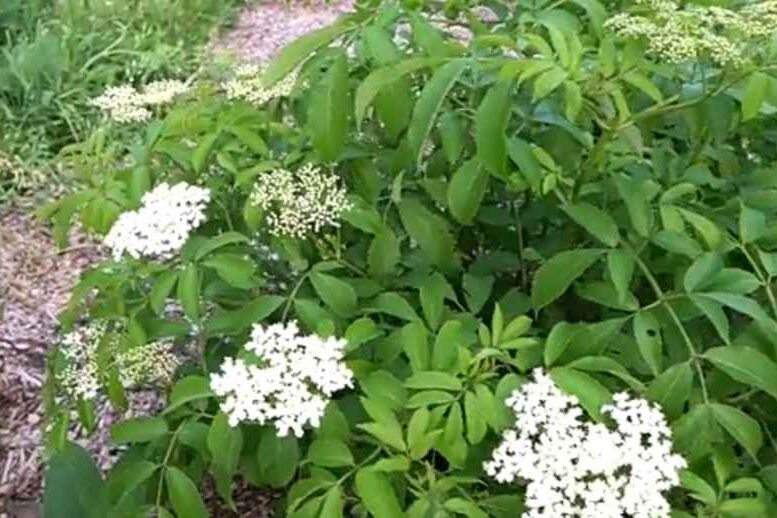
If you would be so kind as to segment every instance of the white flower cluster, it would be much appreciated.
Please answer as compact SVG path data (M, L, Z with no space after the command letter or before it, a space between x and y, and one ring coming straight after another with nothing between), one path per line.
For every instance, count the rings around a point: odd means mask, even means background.
M326 226L339 226L339 219L344 212L350 209L346 190L338 186L338 177L333 174L327 174L311 164L307 164L294 172L283 169L277 169L261 176L250 197L251 202L265 211L265 218L270 234L277 236L283 236L302 239L310 232L316 233Z
M736 11L714 6L691 6L681 9L677 3L671 0L641 0L636 3L649 12L640 14L620 13L606 21L606 26L619 36L626 38L642 38L647 41L649 52L670 62L677 63L696 61L703 54L720 66L742 67L747 61L747 47L763 42L777 30L777 1L754 3Z
M205 221L205 210L210 198L209 190L181 182L172 186L162 183L143 196L141 207L134 211L129 211L121 214L104 239L104 244L112 250L114 258L118 260L126 253L135 258L154 258L165 260L172 258L184 245L191 231L196 228Z
M170 104L175 98L188 92L191 87L184 82L176 80L163 80L150 83L139 90L130 85L125 85L109 87L102 95L89 102L104 112L113 120L120 123L142 122L150 118L152 114L149 107Z
M172 377L181 363L172 351L173 344L168 341L160 341L141 346L133 347L124 351L117 352L114 360L118 371L121 384L126 388L156 382L168 384L172 381Z
M265 87L263 83L263 71L260 66L253 64L245 64L238 67L235 72L235 77L224 83L223 88L228 99L241 99L253 105L258 107L275 98L286 97L290 95L298 79L298 70L294 71L270 87Z
M100 387L100 377L97 359L100 342L106 336L107 324L102 321L96 321L87 325L79 327L61 337L58 349L67 362L64 369L58 373L57 378L64 391L75 399L93 399L98 394Z
M58 381L67 394L76 399L80 398L90 400L96 397L104 380L109 368L116 368L122 387L129 388L151 383L169 383L180 363L172 351L172 344L168 342L157 342L128 349L121 349L118 335L109 332L108 322L98 320L77 328L63 336L59 344L59 349L65 361L65 366L57 375Z
M244 347L257 361L226 358L221 366L221 372L211 374L210 387L216 395L224 398L220 406L233 427L242 422L273 423L279 436L286 436L291 431L298 437L302 436L306 425L317 427L330 397L336 391L352 386L352 374L343 361L345 340L331 337L325 339L315 335L301 335L296 322L273 324L265 328L258 324L254 326L251 339Z
M615 422L615 430L602 424L583 421L583 413L576 397L564 394L540 368L534 371L534 380L514 392L506 401L516 415L515 427L504 432L502 442L485 465L485 471L499 482L511 482L517 479L527 483L524 518L561 518L572 517L595 518L657 518L670 516L670 507L664 496L665 491L679 484L678 471L686 467L686 462L681 456L672 453L671 432L661 411L644 400L632 398L624 393L615 395L612 404L603 407L602 412Z

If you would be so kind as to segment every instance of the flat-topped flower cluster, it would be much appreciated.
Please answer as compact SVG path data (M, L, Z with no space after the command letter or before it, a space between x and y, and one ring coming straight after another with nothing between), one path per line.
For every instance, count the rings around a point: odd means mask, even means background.
M67 394L74 399L92 400L97 397L111 369L115 369L120 383L125 389L149 384L169 383L180 363L172 350L172 343L168 341L160 341L134 347L121 347L120 335L111 331L109 323L103 320L98 320L76 328L62 337L58 349L66 363L58 375L58 380Z
M657 518L670 516L670 507L663 493L680 483L678 472L686 467L686 462L681 456L672 453L671 432L665 418L659 409L646 401L621 393L615 395L611 404L602 407L602 413L614 423L614 428L583 420L583 412L576 397L563 393L540 368L534 371L534 380L515 391L506 402L516 416L515 426L504 433L501 443L485 466L486 472L500 482L527 482L524 518L554 518L577 517L604 518Z
M188 239L190 232L200 226L206 219L205 210L210 199L209 190L181 182L172 186L166 183L161 183L142 197L140 209L122 213L112 227L104 240L104 244L111 249L114 258L118 260L125 254L135 258L150 258L162 260L169 260L178 253Z
M261 176L251 195L251 202L263 210L268 230L273 235L302 239L310 233L316 233L328 226L337 227L342 214L351 208L347 196L347 191L339 185L338 175L328 174L312 164L307 164L294 172L284 169L276 169Z
M750 4L738 10L732 10L720 7L691 5L683 8L674 0L638 0L638 10L634 13L620 13L606 21L606 26L618 35L625 38L643 38L647 43L649 53L673 63L695 62L702 56L706 56L719 66L742 67L747 61L747 45L760 42L766 43L768 39L777 29L777 2L770 1Z
M272 86L265 86L263 79L263 69L259 65L251 64L245 64L237 67L235 71L235 77L223 83L222 87L228 99L242 99L258 108L273 98L286 97L290 95L298 79L298 71L293 71Z
M287 324L278 323L268 326L254 325L250 341L243 346L249 358L225 358L220 371L211 375L210 386L214 393L223 399L219 405L233 427L243 422L273 423L279 436L286 436L290 431L299 438L303 435L305 426L317 427L329 400L336 391L352 386L352 374L343 361L345 340L332 337L324 338L314 335L302 335L295 321Z
M112 120L119 123L141 122L149 119L152 114L150 107L170 104L176 97L186 94L190 89L190 85L182 81L176 80L161 80L150 83L139 89L129 85L114 86L110 87L100 96L92 100L91 104L101 110Z

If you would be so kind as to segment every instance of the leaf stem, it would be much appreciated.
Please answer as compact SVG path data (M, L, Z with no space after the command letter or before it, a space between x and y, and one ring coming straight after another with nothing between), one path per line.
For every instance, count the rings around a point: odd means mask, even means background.
M306 272L297 282L288 297L284 310L282 314L281 321L285 322L286 320L292 304L296 296L302 285L309 275L309 272Z
M645 276L660 302L662 302L668 313L680 332L686 346L699 378L704 403L709 403L709 398L700 358L694 346L692 341L679 317L669 302L670 297L665 294L659 285L657 280L647 266L629 245L625 245L627 249Z

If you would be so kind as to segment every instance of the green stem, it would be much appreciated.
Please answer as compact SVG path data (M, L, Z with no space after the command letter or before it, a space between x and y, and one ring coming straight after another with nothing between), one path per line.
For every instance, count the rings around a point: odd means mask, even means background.
M165 471L168 465L176 444L177 437L182 427L182 423L176 429L171 438L170 443L163 459L162 464L162 470ZM161 473L159 479L155 504L157 509L161 506L164 477L164 473Z
M702 392L703 401L708 404L709 398L701 362L693 343L679 317L669 302L670 297L665 294L650 270L647 266L628 244L626 247L645 276L659 300L664 306L680 332L682 337L698 375Z
M297 294L305 280L308 278L309 272L301 276L289 295L285 306L283 311L281 320L285 322L286 320L292 304Z

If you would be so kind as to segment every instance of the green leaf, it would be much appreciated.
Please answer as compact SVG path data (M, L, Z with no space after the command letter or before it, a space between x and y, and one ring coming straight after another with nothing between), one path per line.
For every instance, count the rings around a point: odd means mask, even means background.
M615 288L621 302L625 301L630 293L630 286L635 267L635 261L629 253L623 250L618 249L608 253L607 258L608 269L611 282Z
M469 160L462 165L453 175L448 186L447 199L451 214L458 222L464 225L471 225L479 209L488 186L489 175L478 160Z
M615 181L617 189L626 206L632 225L639 235L646 238L650 233L652 224L652 220L649 203L641 182L635 179L624 176L618 176Z
M445 501L444 505L445 509L465 516L468 518L489 518L488 514L479 508L477 504L463 498L454 497L456 498L451 498Z
M324 467L337 467L350 466L354 464L354 459L348 447L344 442L334 439L317 439L311 443L308 452L308 459L316 465Z
M417 243L428 262L446 272L455 269L458 265L458 259L455 249L455 241L450 232L446 221L430 211L419 200L412 198L404 198L399 205L400 217L403 225L412 239Z
M455 111L449 111L440 116L438 127L440 133L442 148L447 161L452 165L457 162L464 148L465 142L465 129L460 117Z
M702 312L712 324L724 342L728 344L730 340L729 335L729 322L727 317L720 304L713 300L696 295L691 295L689 298Z
M734 310L749 316L755 320L760 321L764 321L769 320L769 316L755 300L751 298L731 293L711 292L701 293L697 296L711 299Z
M686 272L683 281L684 287L687 292L692 292L710 282L715 276L719 272L723 269L724 264L719 254L709 252L701 255L693 262Z
M178 380L173 387L168 398L168 404L163 411L163 415L190 402L212 397L213 393L210 389L209 380L203 376L191 375Z
M292 434L282 437L278 437L274 428L265 428L262 433L257 452L257 456L260 480L276 489L285 486L293 479L298 467L300 456L298 441Z
M121 505L125 499L129 496L160 469L160 465L154 463L146 460L134 460L129 462L124 461L116 464L108 476L106 486L109 501Z
M510 159L517 165L520 172L533 191L538 192L540 191L543 175L542 169L529 143L517 137L514 137L508 140L507 148Z
M321 160L325 162L335 162L344 150L347 135L348 123L348 69L345 57L341 55L335 59L319 85L314 89L309 108L308 120L313 146Z
M415 321L420 319L406 299L397 293L393 292L383 292L373 302L375 308L379 311L407 321Z
M481 403L476 395L471 391L467 391L464 398L464 406L466 422L466 436L469 443L474 445L481 442L487 432L487 421L484 415L483 408L481 408Z
M199 143L193 152L191 157L193 170L198 174L202 173L208 161L208 159L215 144L220 135L217 131L214 133L209 133L202 137Z
M742 243L746 244L756 241L762 237L767 233L767 222L766 215L761 211L742 205L739 220L739 236Z
M234 254L221 253L210 257L202 262L202 265L214 269L220 278L232 286L241 289L252 289L256 284L254 277L255 269L255 264L245 256Z
M278 54L269 64L265 70L262 79L264 86L269 87L284 78L302 62L308 58L313 52L330 43L336 38L352 29L350 19L346 18L341 21L329 26L310 32L299 38L283 49Z
M404 515L402 508L392 486L389 481L383 473L367 468L362 468L356 473L355 480L355 490L365 508L367 509L374 518L396 518Z
M623 75L621 79L640 90L657 103L662 101L663 97L658 87L646 76L636 71L632 71Z
M162 315L167 299L172 291L179 277L177 272L171 270L163 273L156 279L149 295L149 305L154 312L158 315Z
M406 325L401 329L401 334L404 351L408 359L413 372L427 371L431 364L431 352L428 341L428 334L424 325L420 322L415 322Z
M440 273L436 273L429 276L422 284L420 288L420 296L423 313L432 330L436 330L439 326L445 310L444 300L447 298L451 300L456 300L455 294L452 288L445 278Z
M737 408L727 405L715 403L711 403L712 414L720 425L740 444L744 447L749 454L757 461L758 457L758 452L763 445L763 437L759 422Z
M536 102L550 94L560 86L567 77L567 72L563 69L559 67L554 67L542 73L538 76L534 83L534 89L532 102Z
M166 469L165 478L168 494L174 510L179 517L196 518L207 518L209 514L204 504L201 496L194 482L181 470L173 466L168 466Z
M569 204L564 207L564 211L569 215L571 219L584 228L593 236L607 246L614 247L619 243L619 234L617 226L615 222L611 216L597 207L586 202L580 202L575 204Z
M770 514L770 510L763 499L759 498L736 498L723 501L717 508L721 514L727 518L767 518Z
M416 161L420 161L423 144L427 138L434 124L436 116L445 98L467 66L467 61L458 59L450 62L437 69L423 89L416 103L408 130L407 137L408 152Z
M430 414L428 410L424 407L423 407L416 410L411 417L407 427L407 442L408 446L413 453L418 447L423 445L426 435L426 431L429 424ZM424 455L413 455L414 458L420 458Z
M199 273L196 264L190 264L180 274L178 282L178 297L186 315L193 321L198 321L200 312L200 294Z
M393 230L388 226L383 226L379 232L372 238L368 252L368 272L371 277L381 278L391 275L394 271L401 258L399 242Z
M343 516L343 496L341 486L337 485L330 489L327 493L320 511L319 518L339 518Z
M461 380L455 376L446 372L434 371L421 371L415 373L404 381L404 385L408 388L419 390L430 389L437 389L448 390L456 392L462 390L462 385Z
M551 378L561 390L575 396L579 399L581 405L588 413L593 418L598 421L602 421L601 407L612 399L612 395L608 389L592 377L584 373L568 367L556 367L550 371Z
M394 65L372 71L361 83L357 89L355 97L355 116L359 128L366 113L368 107L382 90L411 73L421 69L436 65L442 61L440 58L423 58L411 58Z
M407 391L403 383L399 380L391 373L385 370L378 370L370 374L366 377L360 380L360 384L364 392L370 399L378 402L390 409L398 409L403 407L408 399Z
M245 305L243 308L236 310L226 310L218 311L206 323L206 328L209 336L224 334L237 334L250 327L253 323L258 322L272 314L285 300L284 297L273 295L263 295Z
M680 481L682 487L701 499L700 500L711 505L715 504L717 500L717 495L715 489L710 486L705 480L689 470L685 470L680 473Z
M475 118L475 138L477 154L477 160L492 174L503 178L506 173L507 154L506 145L506 132L511 110L509 105L513 85L512 81L501 80L497 82L489 89L478 108Z
M663 341L661 333L661 327L656 317L649 311L641 311L635 314L633 322L634 334L641 355L655 376L659 374L662 370L661 366L662 362Z
M247 243L249 238L238 232L228 231L208 239L205 243L199 246L194 256L194 258L197 262L212 252L223 247L240 243Z
M544 355L543 355L545 367L551 367L564 352L568 346L572 337L580 330L578 326L565 322L559 322L553 326L545 342Z
M758 115L768 90L771 80L770 76L760 71L756 71L751 74L747 82L741 107L743 120L746 121Z
M455 400L455 396L448 392L439 390L428 390L426 391L418 392L409 398L405 406L410 409L445 404L449 403Z
M337 314L346 317L351 315L357 310L357 294L353 287L349 284L337 278L327 274L315 271L310 274L310 279L316 292L323 302Z
M553 302L565 292L575 280L585 272L602 255L603 251L592 249L567 250L554 256L545 262L536 272L532 286L531 297L534 308L538 310Z
M220 411L212 421L206 440L207 448L211 455L211 470L213 474L218 492L234 511L235 507L232 497L232 480L237 470L243 445L243 437L240 429L229 425L227 416Z
M626 383L634 390L640 393L646 391L643 383L632 376L626 368L615 360L605 356L586 356L570 362L567 366L579 370L593 372L602 372L610 374L620 379Z
M48 461L45 474L43 504L43 515L47 518L100 518L107 515L107 503L105 498L104 485L100 472L86 450L74 443L67 442L62 450L58 452Z
M110 431L111 441L116 444L149 442L164 436L168 433L168 426L165 420L160 417L139 417L122 421L112 426Z
M678 416L682 411L683 407L690 397L693 383L693 371L688 361L671 366L655 378L649 386L645 395L649 399L658 403L669 416Z
M458 358L460 344L461 342L461 321L451 320L442 325L435 340L432 351L432 367L436 370L442 371L450 369L454 366Z
M762 390L777 399L777 364L758 350L747 347L740 347L725 346L709 349L702 356L735 380Z

